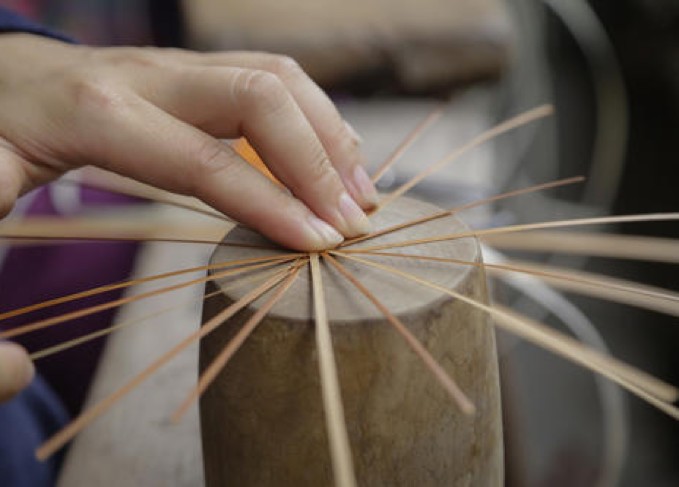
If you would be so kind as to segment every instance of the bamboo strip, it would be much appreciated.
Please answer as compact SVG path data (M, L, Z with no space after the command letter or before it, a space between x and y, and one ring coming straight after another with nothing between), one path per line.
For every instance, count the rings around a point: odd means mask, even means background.
M560 287L564 287L581 294L594 295L663 312L670 314L679 314L679 294L653 288L649 286L643 287L635 283L599 276L593 276L583 273L577 273L555 268L550 266L535 266L531 264L518 264L505 265L466 261L455 259L392 253L366 251L367 255L387 257L398 257L480 267L492 271L504 273L508 272L523 273L538 277ZM626 369L629 374L638 376L652 393L668 401L673 401L679 397L679 390L674 386L638 369L629 366L623 362L615 360L612 366ZM604 291L597 291L598 286L611 289L608 293Z
M542 105L518 115L497 125L489 130L475 137L467 143L451 152L435 163L429 166L391 193L381 200L377 208L374 213L382 209L416 185L425 178L438 171L467 152L488 141L500 135L538 119L545 117L553 113L553 107L549 105Z
M2 228L5 225L0 225L0 241L5 240L11 241L13 245L41 245L58 244L83 241L94 242L101 241L106 242L110 241L115 242L160 242L180 244L199 244L234 247L240 247L265 250L281 250L273 246L253 244L247 244L235 242L224 242L220 240L194 238L196 239L186 238L145 236L141 233L130 232L129 235L97 235L93 233L81 234L58 234L50 232L44 235L32 235L24 234L23 230L13 231L6 231ZM190 233L191 229L185 228L186 232Z
M622 259L628 259L679 264L679 241L675 239L641 236L618 235L601 233L569 232L568 238L564 240L562 232L548 231L535 231L528 234L497 234L484 237L484 241L496 248L521 250L539 252L553 252Z
M238 260L216 264L192 267L141 278L127 280L116 283L100 286L83 291L40 302L30 305L8 311L0 314L0 321L13 317L49 307L108 292L158 280L177 276L182 274L206 271L223 268L251 264L261 262L284 260L297 257L303 254L297 253L269 256L264 256Z
M554 267L517 261L511 261L510 267L520 267L525 271L541 277L542 280L559 289L608 300L627 305L639 307L679 317L679 293L656 287L607 276L597 275L583 271L566 269L558 269Z
M653 385L640 381L640 375L629 375L626 369L632 366L620 367L616 366L616 361L611 357L606 356L586 347L578 342L543 325L522 320L505 312L479 302L456 292L395 268L348 255L341 256L400 276L446 294L469 304L489 314L495 319L496 325L531 342L549 350L615 382L634 394L655 406L674 418L679 420L679 410L655 395Z
M195 198L181 195L160 189L111 172L100 170L95 171L91 169L82 173L82 179L72 178L67 175L53 182L64 185L77 185L121 194L181 208L235 224L233 220L211 208Z
M417 225L456 214L456 213L508 198L529 193L558 187L584 181L585 178L581 176L576 176L524 188L503 193L455 207L402 223L365 235L346 240L338 246L342 248L363 241Z
M8 330L0 332L0 339L5 339L21 335L51 326L57 325L73 319L79 318L127 304L162 294L168 292L213 280L273 265L278 263L265 262L247 267L223 271L214 275L194 279L136 295L126 297L67 313L57 316L44 319Z
M408 240L404 241L372 246L361 247L357 249L344 249L343 252L351 252L371 250L380 250L438 242L470 237L484 237L490 235L537 230L545 228L556 228L630 222L673 221L679 220L679 213L658 213L654 214L628 215L619 216L587 218L523 224L492 228L480 230L474 230L419 239ZM565 233L562 238L566 237L570 234Z
M581 294L593 296L620 302L679 316L679 293L663 289L611 277L532 263L514 261L508 264L496 264L422 255L375 251L352 252L352 253L376 256L413 259L468 266L480 267L494 273L523 273L539 277L555 286Z
M156 212L147 211L121 214L70 217L54 216L35 216L23 219L7 220L0 223L0 238L11 240L33 240L37 241L56 240L133 241L163 241L185 243L217 244L221 242L221 236L231 227L213 222L186 223L179 227L176 220L158 218Z
M670 403L676 401L676 395L669 401L657 396L650 390L636 381L636 376L626 374L624 367L613 372L605 366L606 360L594 360L592 363L594 367L589 367L584 364L593 358L588 353L580 357L576 355L569 356L568 348L571 341L568 337L559 337L558 336L551 339L546 339L543 347L574 362L584 366L616 383L641 399L654 406L674 419L679 421L679 409ZM505 307L498 307L498 311L505 315L499 320L505 322L501 325L518 336L537 344L542 339L540 329L536 328L540 324ZM580 343L572 340L575 345Z
M311 253L310 259L315 319L316 341L319 357L319 369L323 401L332 462L335 485L339 487L352 487L357 485L353 464L344 411L335 360L330 329L326 309L325 299L318 253Z
M189 346L215 329L225 321L281 281L284 277L273 277L263 284L259 286L224 310L155 361L143 371L123 386L82 413L61 430L46 441L36 451L36 459L43 461L60 449L81 431L116 404L121 399L141 384L161 367Z
M261 321L275 304L282 298L284 294L294 282L299 272L300 266L295 264L273 295L263 304L243 326L241 330L233 337L222 351L201 375L197 385L187 396L171 417L173 423L179 422L183 416L189 409L192 404L202 395L229 361L255 329Z
M43 349L30 354L29 358L34 361L70 349L88 342L100 337L108 335L114 332L146 321L196 301L196 299L185 300L185 302L166 307L133 319L127 320L105 328ZM224 290L231 289L250 283L256 277L260 282L263 277L258 275L240 279L235 283L231 285L222 287L222 290L216 291L206 294L199 299L203 301L215 296ZM263 279L285 273L287 269L271 272L267 272Z
M420 342L397 317L390 312L388 308L381 303L364 285L343 266L328 254L324 254L324 258L330 263L362 293L376 306L389 322L406 341L409 346L420 358L424 364L446 391L463 413L470 415L475 412L475 407L472 403L460 389L455 382L441 366L429 353ZM356 260L363 260L354 257L344 256ZM338 255L342 254L331 252Z
M449 103L441 103L428 114L400 143L396 148L373 174L371 178L372 182L377 183L383 176L402 156L427 128L440 119Z

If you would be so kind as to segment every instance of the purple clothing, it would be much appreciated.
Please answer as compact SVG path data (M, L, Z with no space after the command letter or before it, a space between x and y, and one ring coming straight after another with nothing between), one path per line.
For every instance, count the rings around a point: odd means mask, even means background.
M51 31L42 26L23 17L5 8L0 7L0 33L5 32L27 32L50 37L68 42L73 42L67 36Z
M105 242L78 242L74 243L12 247L0 272L0 313L49 299L126 279L131 272L137 245L133 243ZM84 400L105 340L98 339L91 342L40 360L36 362L37 370L58 395L72 416L78 413ZM112 309L21 336L15 340L32 352L91 332L107 326L112 322L116 311ZM0 329L9 329L16 326L115 299L121 295L121 291L105 293L0 322ZM81 193L82 209L87 210L97 206L129 203L131 198L91 189L82 189ZM31 215L58 215L50 197L50 187L41 189L27 211Z
M34 450L46 437L52 434L66 423L68 416L59 401L40 377L36 376L32 384L11 401L0 405L0 484L4 487L37 487L55 485L59 465L63 457L63 451L43 463L34 458Z
M33 450L64 425L69 415L77 415L85 398L105 342L103 338L35 362L38 374L28 389L7 404L0 404L0 487L47 487L55 485L61 454L45 463L35 461ZM19 246L11 248L0 271L0 312L127 278L131 272L137 247L136 243L94 242L32 246ZM19 337L15 339L29 350L36 350L110 325L115 315L114 309ZM0 323L1 330L68 311L118 298L122 292L107 293L7 320ZM129 202L130 198L93 190L82 190L82 202L89 208L102 204L118 204ZM56 214L49 195L50 188L43 188L29 207L29 214Z

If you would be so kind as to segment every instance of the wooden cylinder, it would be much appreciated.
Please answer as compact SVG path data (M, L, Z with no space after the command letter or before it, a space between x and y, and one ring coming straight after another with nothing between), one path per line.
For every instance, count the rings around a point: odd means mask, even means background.
M503 461L499 386L494 334L489 318L469 305L405 279L362 264L340 259L369 289L399 317L452 376L478 409L473 416L464 416L381 313L335 270L326 264L322 268L328 310L348 430L358 483L367 486L500 486L503 481ZM206 482L208 486L331 486L332 474L322 403L314 331L310 274L305 269L283 299L271 311L205 394L200 403ZM370 257L375 261L394 266L483 302L487 301L485 276L481 268L402 258ZM396 252L481 261L481 253L476 239L463 239L391 250ZM261 298L202 341L199 364L203 370L262 302ZM447 217L365 242L370 245L467 230L457 218ZM377 229L434 212L434 206L403 197L372 218ZM206 292L223 291L206 301L203 318L208 319L255 286L258 280L249 285L234 287L235 281L209 283ZM222 247L213 254L212 263L273 253L269 250ZM266 240L250 231L239 227L227 236L228 241L266 244Z

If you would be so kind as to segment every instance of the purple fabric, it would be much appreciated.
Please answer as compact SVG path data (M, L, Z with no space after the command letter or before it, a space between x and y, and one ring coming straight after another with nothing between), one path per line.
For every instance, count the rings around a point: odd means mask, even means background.
M73 42L68 37L52 31L5 8L0 7L0 33L5 32L26 32L54 38L57 39L68 42Z
M137 244L113 242L79 242L72 243L12 248L0 273L0 311L5 311L67 294L126 279L132 270ZM104 344L104 339L99 339L36 362L39 372L56 392L72 415L80 410ZM110 324L115 316L115 310L109 310L22 336L15 340L30 350L36 350L97 330ZM20 325L111 300L120 296L122 292L111 292L39 311L2 322L0 326L7 329ZM82 191L82 202L88 206L130 203L131 198L94 190L87 189ZM29 215L57 215L46 188L42 188L30 207Z
M0 405L0 486L5 487L50 487L56 484L58 468L63 458L63 450L44 462L37 461L34 454L34 448L65 424L68 417L62 406L49 388L40 377L36 376L31 385L10 402Z

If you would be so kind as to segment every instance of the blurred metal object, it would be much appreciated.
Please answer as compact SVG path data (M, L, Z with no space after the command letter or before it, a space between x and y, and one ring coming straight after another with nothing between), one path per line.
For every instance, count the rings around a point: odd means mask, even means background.
M619 65L612 45L601 22L587 2L580 0L543 0L562 21L581 49L589 67L595 92L596 114L596 135L592 152L589 178L582 200L584 204L605 208L610 208L617 194L623 170L629 130L627 95Z

